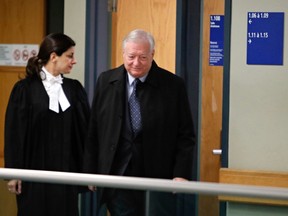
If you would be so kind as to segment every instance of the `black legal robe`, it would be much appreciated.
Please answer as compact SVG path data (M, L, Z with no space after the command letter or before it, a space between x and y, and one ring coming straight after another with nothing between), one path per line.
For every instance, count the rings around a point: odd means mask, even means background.
M86 93L79 81L66 78L63 79L62 87L70 104L69 108L63 112L59 106L59 113L49 110L49 97L40 79L36 78L25 78L16 83L11 93L6 112L5 127L5 168L12 168L73 172L81 172L83 156L83 151L87 128L90 110ZM22 181L22 194L17 196L18 215L31 216L58 216L68 216L78 215L78 193L80 187L71 185L38 183Z

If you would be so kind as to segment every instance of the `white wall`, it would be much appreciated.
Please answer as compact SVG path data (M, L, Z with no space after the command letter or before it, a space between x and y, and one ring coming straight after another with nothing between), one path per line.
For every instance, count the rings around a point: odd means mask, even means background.
M232 7L231 51L230 84L230 98L229 131L229 168L276 171L288 171L288 159L287 155L288 149L288 48L288 0L232 0ZM285 12L284 29L284 66L249 65L246 64L247 32L247 12Z
M86 27L85 29L86 23L86 1L84 0L65 0L64 3L64 33L70 36L76 43L75 51L75 55L77 62L77 63L74 67L70 75L66 76L71 78L78 79L84 86L84 82L85 78L84 76L85 62L85 35Z

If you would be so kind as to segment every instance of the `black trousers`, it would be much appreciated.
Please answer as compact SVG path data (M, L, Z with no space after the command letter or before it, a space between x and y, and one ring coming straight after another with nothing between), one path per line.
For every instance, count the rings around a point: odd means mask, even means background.
M113 194L107 201L107 207L111 215L112 216L146 216L146 205L148 204L148 213L147 215L152 216L176 216L177 209L176 204L177 202L176 195L172 193L162 192L154 192L156 191L149 192L149 199L147 204L146 201L146 191L133 190L115 189Z
M145 192L143 191L135 190L115 189L113 192L113 194L111 193L109 198L107 198L106 204L111 216L145 216Z

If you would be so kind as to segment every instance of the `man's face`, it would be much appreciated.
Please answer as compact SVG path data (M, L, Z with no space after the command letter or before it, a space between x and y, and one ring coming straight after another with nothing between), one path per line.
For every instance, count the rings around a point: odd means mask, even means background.
M151 67L153 59L154 53L154 49L151 53L149 42L145 41L138 42L134 42L130 41L132 42L127 42L126 45L125 49L123 51L123 57L124 65L126 69L133 77L138 78L143 76L147 74L149 71Z

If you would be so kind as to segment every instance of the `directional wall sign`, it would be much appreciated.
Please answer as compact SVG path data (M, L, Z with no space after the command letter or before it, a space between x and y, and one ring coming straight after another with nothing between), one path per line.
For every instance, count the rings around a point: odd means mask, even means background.
M247 64L262 65L283 65L283 55L284 33L284 12L248 12L247 27L248 27L247 36Z
M223 59L224 53L223 55L224 45L224 16L222 15L211 15L210 18L210 41L209 60L209 65L212 66L223 66Z

